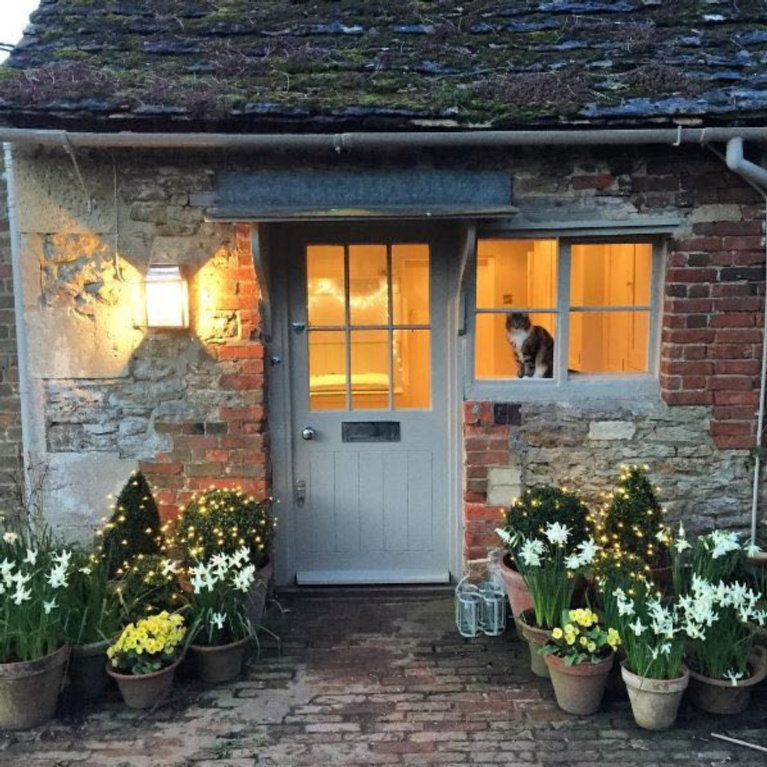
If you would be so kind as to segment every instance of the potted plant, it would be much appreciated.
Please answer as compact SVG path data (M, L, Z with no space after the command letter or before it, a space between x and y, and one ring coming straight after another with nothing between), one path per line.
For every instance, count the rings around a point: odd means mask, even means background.
M199 678L204 682L217 683L228 681L238 676L241 671L248 644L255 634L247 611L247 596L255 578L255 566L249 563L249 551L244 547L231 555L220 553L190 568L191 582L193 590L190 606L192 633L191 653L196 663Z
M509 551L500 561L500 570L514 617L518 618L524 611L533 608L533 603L527 585L519 570L518 563L519 548L527 540L542 536L546 524L557 522L567 527L576 544L589 538L587 524L588 510L585 504L576 494L568 492L566 488L558 488L550 486L540 486L528 489L521 497L514 499L505 517L505 526L495 530ZM581 589L586 584L578 584Z
M693 574L690 594L681 599L685 612L688 634L692 640L692 651L690 655L690 699L698 708L716 714L738 714L747 707L753 687L767 677L767 656L762 648L755 646L755 632L752 624L767 625L767 612L756 607L762 595L740 582L726 583L722 581L715 583Z
M172 687L175 671L184 656L186 630L182 615L164 612L127 624L118 638L107 650L108 662L107 673L116 680L126 704L132 708L147 708L163 700Z
M211 489L194 497L180 515L171 544L178 552L188 566L219 553L231 555L244 547L248 550L250 563L256 567L256 577L249 592L247 603L248 615L255 628L262 620L266 597L267 585L271 580L273 571L270 555L275 532L275 520L271 515L271 500L257 500L240 490Z
M132 474L118 497L110 518L98 534L110 579L118 578L124 575L138 556L159 554L162 535L159 511L150 487L143 473L137 471Z
M521 634L529 644L532 670L535 675L549 677L548 667L539 653L539 649L549 642L552 630L558 626L561 614L572 606L575 583L577 576L589 568L599 547L592 539L582 541L576 545L570 544L571 531L565 525L555 522L546 526L541 537L529 538L519 547L517 560L519 569L530 592L533 608L522 612L516 622Z
M615 652L620 643L619 633L613 628L606 630L600 625L597 615L591 609L572 609L563 613L560 627L553 629L551 641L540 650L550 671L558 706L566 712L579 715L589 715L595 713L600 707L609 674L614 662Z
M8 531L0 543L0 592L3 596L0 606L0 729L25 729L40 725L53 718L69 653L62 621L62 600L71 572L71 551L55 550L48 536L23 535Z
M125 570L122 576L115 584L115 589L123 604L127 620L133 621L165 611L170 612L178 611L187 603L179 581L179 575L182 571L181 563L172 559L158 555L147 555L139 554Z
M633 555L645 563L645 570L650 578L660 584L670 583L671 574L667 553L668 533L663 517L664 513L648 475L649 466L621 466L621 474L613 490L606 497L606 501L601 510L595 517L595 537L605 550L611 550L620 555Z
M83 699L92 699L102 695L110 679L106 673L107 649L110 643L120 632L124 618L120 597L110 585L108 575L108 565L104 558L95 553L81 551L74 554L72 572L66 596L66 633L72 647L68 673L71 692Z
M683 663L685 635L680 622L679 606L673 603L664 605L659 597L653 594L649 584L639 581L633 586L631 595L618 588L615 593L620 635L625 656L621 669L622 676L626 684L635 721L640 727L651 730L664 730L670 728L675 721L682 698L689 681L689 671Z

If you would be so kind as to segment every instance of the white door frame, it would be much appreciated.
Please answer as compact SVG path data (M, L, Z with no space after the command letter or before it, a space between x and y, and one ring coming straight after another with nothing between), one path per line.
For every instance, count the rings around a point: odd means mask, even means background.
M459 294L460 248L465 239L465 225L455 222L354 222L326 224L300 223L273 225L269 227L267 259L272 280L269 288L272 317L272 334L266 350L267 388L267 416L269 432L274 512L278 519L275 549L276 580L278 585L293 585L295 581L296 561L294 526L297 522L292 513L294 480L292 460L293 442L291 391L291 343L289 323L289 281L291 260L301 256L300 250L308 239L319 241L330 237L350 242L391 241L410 241L432 239L455 244L454 251L447 254L447 321L446 346L448 378L446 389L448 399L445 432L448 443L448 530L449 566L453 580L459 579L462 570L464 530L462 492L462 421L463 379L461 364L461 345L458 335L461 302Z

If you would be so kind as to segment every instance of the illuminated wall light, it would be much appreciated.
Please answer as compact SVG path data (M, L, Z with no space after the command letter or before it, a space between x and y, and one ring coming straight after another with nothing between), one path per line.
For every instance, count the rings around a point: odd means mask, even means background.
M146 322L149 328L180 329L189 328L189 303L187 282L184 278L179 267L170 265L150 265L145 280Z

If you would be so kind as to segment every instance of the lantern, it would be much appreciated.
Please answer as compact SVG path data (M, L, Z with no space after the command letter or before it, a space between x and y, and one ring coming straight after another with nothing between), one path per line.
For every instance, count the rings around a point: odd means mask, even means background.
M189 304L187 283L183 276L179 267L171 265L151 265L148 270L145 280L146 318L148 328L180 329L189 328Z

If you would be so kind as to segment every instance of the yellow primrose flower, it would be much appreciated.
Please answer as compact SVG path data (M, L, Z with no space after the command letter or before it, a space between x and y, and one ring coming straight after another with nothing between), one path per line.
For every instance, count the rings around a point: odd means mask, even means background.
M560 639L562 638L564 633L562 629L557 627L557 628L553 629L552 634L553 638L556 639Z
M614 649L618 647L621 643L620 635L614 628L610 628L607 633L607 641L610 646Z
M596 643L592 641L588 642L587 647L588 651L593 653L596 649Z
M589 641L587 637L583 636L581 636L579 641L580 645L581 645L585 647L589 644Z

